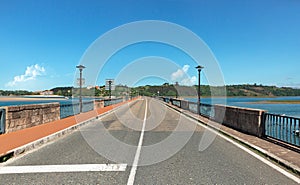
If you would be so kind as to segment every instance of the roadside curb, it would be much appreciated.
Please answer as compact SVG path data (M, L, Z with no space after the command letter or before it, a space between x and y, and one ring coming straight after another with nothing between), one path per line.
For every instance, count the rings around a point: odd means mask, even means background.
M204 125L214 130L219 132L228 137L240 143L257 152L266 157L272 161L284 167L289 170L293 171L295 174L300 175L300 167L297 166L293 164L288 161L281 158L253 144L248 142L241 138L226 131L216 127L210 124L206 123L205 122L205 121L198 118L193 115L189 112L179 108L171 105L167 103L163 102L165 105L177 111L194 120L199 122Z
M32 142L22 146L14 149L8 152L9 153L13 153L13 155L14 157L29 151L39 147L47 143L66 135L75 131L81 127L97 119L95 118L91 118L93 119L90 119L72 126L47 136L45 136L45 137Z
M50 142L60 138L64 136L72 133L80 128L104 116L109 114L123 106L125 104L130 102L134 102L137 100L132 100L134 101L123 102L125 103L115 107L112 108L112 109L98 115L94 117L81 122L66 128L58 131L54 133L41 138L31 142L19 147L13 149L8 151L4 154L0 155L0 159L2 159L5 157L9 158L18 156L25 153L42 146L43 145ZM1 160L0 162L1 164Z

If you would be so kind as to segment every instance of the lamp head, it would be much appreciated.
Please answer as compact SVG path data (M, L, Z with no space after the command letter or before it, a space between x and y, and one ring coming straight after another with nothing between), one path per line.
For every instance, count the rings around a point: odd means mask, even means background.
M75 67L81 70L85 68L86 68L86 67L82 65L79 65Z
M198 71L200 71L205 67L198 65L198 66L194 68L198 69Z

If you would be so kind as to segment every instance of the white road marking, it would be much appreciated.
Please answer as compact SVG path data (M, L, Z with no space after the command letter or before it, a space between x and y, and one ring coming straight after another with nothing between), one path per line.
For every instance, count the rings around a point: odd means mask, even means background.
M22 166L8 166L0 167L0 174L15 174L34 173L44 173L65 172L95 172L106 171L110 172L125 171L127 166L127 164L78 164L74 165L42 165Z
M140 137L134 160L130 173L127 183L127 185L133 185L134 183L136 172L137 171L137 167L139 160L141 149L143 143L143 139L144 135L145 127L147 116L147 99L145 99L146 101L146 105L144 117L143 124Z
M0 164L0 168L2 168L2 167L10 164L18 160L20 160L27 155L35 152L41 149L46 146L50 145L56 142L57 140L53 139L55 140L51 140L40 146L32 149L32 150L27 151L24 153L16 156L12 158L5 162L1 163ZM99 118L97 119L102 119L112 114L119 109L124 106L125 108L126 104L123 104L122 106L116 107L110 111L109 111L106 113L98 115ZM71 135L77 131L81 131L79 130L81 129L89 125L90 124L85 124L87 125L84 125L80 128L75 130L75 131L65 135L57 139L63 139L63 138ZM133 100L135 101L128 102L129 105L138 100ZM48 137L47 135L46 137Z
M214 133L225 140L231 143L237 147L243 150L254 157L282 174L291 179L299 184L300 184L300 178L299 178L296 176L287 171L276 165L270 161L261 156L249 149L233 140L227 137L213 129L189 117L183 114L181 115L183 115L188 119L205 128Z

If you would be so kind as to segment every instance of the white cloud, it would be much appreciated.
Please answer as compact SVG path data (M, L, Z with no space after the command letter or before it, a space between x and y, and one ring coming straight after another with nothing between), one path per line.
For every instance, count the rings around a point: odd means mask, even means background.
M29 66L26 69L25 74L16 76L15 75L14 79L6 84L7 87L14 87L19 84L22 83L29 81L34 80L37 78L35 77L41 76L45 74L45 68L36 64L35 65Z
M187 72L190 67L189 65L184 65L182 69L184 73L188 73Z
M171 74L171 80L174 81L175 81L184 77L185 73L187 73L187 72L190 67L189 65L184 65L182 69L179 69L175 72Z
M187 77L181 80L181 84L183 85L192 86L190 85L195 85L197 81L197 80L196 76L193 76L190 78Z
M190 86L196 84L197 79L196 76L189 77L187 73L190 67L189 65L185 65L181 68L183 69L179 69L175 72L171 74L171 80L174 82L179 82L179 84L184 85Z

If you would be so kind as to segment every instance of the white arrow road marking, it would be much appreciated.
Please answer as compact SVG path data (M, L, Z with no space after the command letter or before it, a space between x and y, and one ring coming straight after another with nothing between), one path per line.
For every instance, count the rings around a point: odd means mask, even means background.
M74 165L43 165L23 166L8 166L0 167L0 174L12 174L31 173L44 173L65 172L95 172L106 171L110 172L125 171L127 166L127 164L78 164Z

